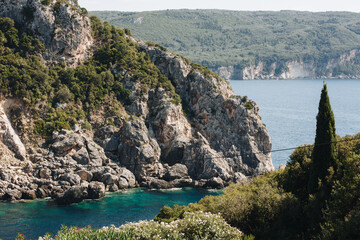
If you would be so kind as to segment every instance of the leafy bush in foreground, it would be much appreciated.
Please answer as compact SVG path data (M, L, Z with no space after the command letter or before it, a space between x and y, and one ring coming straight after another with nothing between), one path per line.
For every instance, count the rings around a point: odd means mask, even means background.
M222 239L226 240L231 239L239 239L250 240L254 238L250 237L244 237L242 233L225 222L223 218L219 215L201 212L196 212L192 213L184 213L184 218L168 223L152 221L140 221L137 223L130 223L123 225L118 228L112 227L105 227L99 230L88 228L81 229L74 227L69 228L63 227L54 238L46 236L42 239L49 240L55 239L58 240L83 239L91 240L100 239L170 239L187 239L191 240L196 239Z
M268 175L259 177L254 179L251 183L243 184L235 184L231 185L224 190L224 194L219 196L207 196L201 200L198 204L191 204L188 206L175 206L172 208L164 207L154 220L166 222L179 218L183 218L183 211L194 211L201 210L217 214L220 213L223 218L232 226L238 228L246 234L252 234L261 239L290 239L297 234L297 228L294 223L297 222L297 217L300 213L301 209L298 199L292 193L286 193L283 189L279 188L277 182L273 179L275 174Z

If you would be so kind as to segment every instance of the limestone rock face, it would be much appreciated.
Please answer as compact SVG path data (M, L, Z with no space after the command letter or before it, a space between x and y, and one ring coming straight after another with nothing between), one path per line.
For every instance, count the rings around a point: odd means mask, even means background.
M6 112L8 106L11 102L11 100L7 101L0 101L0 139L4 145L15 154L16 157L22 160L26 160L26 155L27 153L24 145L20 139L16 132L12 126Z
M119 144L116 151L120 158L121 164L134 173L138 179L142 179L148 176L154 176L158 175L159 169L157 164L159 161L161 151L159 146L156 140L149 135L149 132L144 122L135 119L130 121L120 130L119 135Z
M80 8L73 5L56 4L57 0L51 0L48 6L44 5L40 0L27 0L21 1L5 0L0 2L0 16L12 18L18 24L34 34L37 38L45 44L46 50L42 55L45 61L50 64L53 63L64 62L70 67L74 67L89 57L91 53L90 49L93 44L93 39L91 33L91 28L89 18L82 13Z
M193 136L193 143L198 142L197 146L203 145L203 150L206 145L209 149L201 156L190 148L187 148L195 154L189 155L190 159L182 158L186 162L200 162L199 167L206 167L206 171L210 171L199 177L209 177L215 175L210 172L220 166L222 174L217 174L225 178L236 172L243 172L247 175L260 174L274 169L269 151L271 150L271 144L270 137L258 114L259 107L253 102L251 102L252 108L248 109L243 102L235 97L229 83L212 75L207 76L200 70L193 67L183 59L173 54L145 44L141 41L137 41L150 56L152 60L160 70L164 74L170 79L176 90L183 100L183 105L187 107L186 111L191 112L193 117L187 119L194 125L193 132L200 133L199 137ZM213 165L215 168L208 168Z

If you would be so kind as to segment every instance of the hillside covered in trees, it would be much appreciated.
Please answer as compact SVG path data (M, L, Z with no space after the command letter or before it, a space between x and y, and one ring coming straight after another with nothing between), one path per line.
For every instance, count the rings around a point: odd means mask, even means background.
M253 12L214 10L167 10L165 11L139 12L90 12L118 27L129 28L135 36L148 41L154 41L192 60L218 72L222 77L244 79L262 78L333 77L354 77L360 75L359 51L352 51L360 48L360 14L347 12L326 12L320 13L289 11L271 12Z

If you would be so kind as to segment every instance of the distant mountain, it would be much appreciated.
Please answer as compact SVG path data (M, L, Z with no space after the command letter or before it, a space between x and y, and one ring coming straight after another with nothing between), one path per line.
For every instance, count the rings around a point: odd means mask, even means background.
M360 76L360 14L348 12L326 12L320 13L291 11L269 12L260 11L254 12L215 10L168 10L164 11L136 12L116 12L112 11L90 12L109 23L122 28L129 28L136 37L149 41L153 41L165 46L170 50L185 56L191 60L206 66L218 72L222 77L230 79L292 78L307 77L315 78L326 77L354 78Z

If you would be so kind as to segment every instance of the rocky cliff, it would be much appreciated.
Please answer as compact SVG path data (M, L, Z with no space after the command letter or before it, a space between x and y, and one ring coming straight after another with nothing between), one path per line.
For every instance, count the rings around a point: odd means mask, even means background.
M211 69L216 72L225 79L249 80L258 79L287 79L310 78L314 79L321 78L335 78L339 79L348 78L360 78L360 74L359 70L355 69L360 59L360 49L355 49L340 55L337 57L321 61L307 60L302 60L266 63L262 61L247 67L229 66L224 66Z
M61 204L102 197L106 192L138 186L150 188L199 187L220 188L231 182L241 182L252 176L274 170L270 154L271 146L270 137L258 114L259 108L253 101L235 95L229 83L210 71L156 45L136 40L128 33L92 19L92 32L89 28L90 20L77 7L67 2L53 1L46 5L39 1L28 0L23 2L4 1L0 3L0 12L2 16L12 17L19 25L23 25L22 31L30 32L44 43L47 50L40 56L48 63L65 62L69 68L45 66L36 71L44 71L31 76L34 82L24 96L33 96L32 102L15 91L11 94L3 92L0 114L1 138L0 149L3 153L0 158L0 200L29 199L51 197ZM32 93L33 86L37 81L46 86L44 93L48 97L38 97L39 91ZM79 93L83 86L89 87L85 90L86 99ZM29 9L32 13L31 18L24 13ZM45 32L45 25L51 30ZM24 61L29 57L24 53ZM44 137L38 134L49 134Z
M0 3L0 16L12 18L19 26L21 30L28 32L37 38L45 44L45 52L41 55L47 64L63 62L72 67L76 66L82 61L89 57L91 53L90 48L93 44L90 22L83 12L81 8L66 1L48 0L50 1L32 0L21 1L5 0Z

